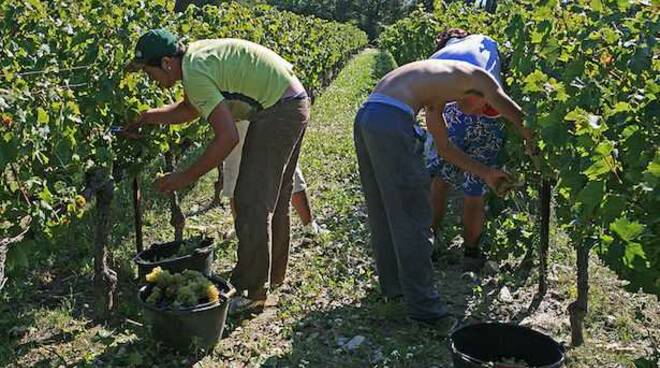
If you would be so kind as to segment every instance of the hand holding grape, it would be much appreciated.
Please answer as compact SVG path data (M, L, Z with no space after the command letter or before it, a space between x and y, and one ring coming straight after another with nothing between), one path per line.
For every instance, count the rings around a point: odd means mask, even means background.
M138 117L126 125L124 127L121 131L120 134L125 137L131 139L138 139L142 137L139 133L139 129L143 126L144 122L142 118L142 113Z
M495 193L497 196L502 197L506 195L515 185L515 179L509 174L503 171L496 169L490 169L488 173L484 178L484 180Z

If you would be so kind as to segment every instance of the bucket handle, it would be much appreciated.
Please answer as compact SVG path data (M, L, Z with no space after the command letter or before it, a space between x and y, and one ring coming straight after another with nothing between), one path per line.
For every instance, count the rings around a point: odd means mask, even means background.
M455 347L453 343L451 343L451 350L466 362L479 365L481 367L487 367L487 363L479 359L474 358L468 355L461 352Z
M456 352L465 362L478 365L480 367L492 367L489 363L483 361L472 357L463 353L456 351ZM564 360L563 355L562 358L558 365L544 366L545 367L562 367ZM504 364L498 364L500 365L495 365L495 367L514 367ZM565 350L564 345L560 345L561 346L562 356Z
M231 286L229 290L221 293L221 296L227 300L231 299L235 294L236 292L236 288L232 286Z
M197 254L202 254L207 252L211 250L212 247L213 249L213 244L212 244L202 247L195 248L192 253Z
M488 363L484 361L471 357L463 353L458 352L458 353L462 359L463 359L467 362L472 364L476 364L480 367L493 367L492 363ZM513 367L519 367L518 365L512 366L514 365L500 364L495 364L494 367L498 368Z
M481 360L474 358L462 353L459 353L460 357L468 363L477 364L481 367L488 367L487 363Z

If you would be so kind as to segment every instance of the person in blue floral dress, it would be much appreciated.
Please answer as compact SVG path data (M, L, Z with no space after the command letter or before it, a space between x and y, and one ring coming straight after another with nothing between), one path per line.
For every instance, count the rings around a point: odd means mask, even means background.
M427 167L432 178L433 229L436 234L436 239L440 238L441 225L445 213L448 192L452 187L463 192L464 196L463 207L464 249L463 270L478 271L486 261L480 248L481 239L485 218L485 209L484 196L487 190L487 186L482 179L472 173L463 171L443 159L434 147L431 135L426 134L425 153ZM498 154L502 146L504 137L502 124L495 119L500 115L487 104L482 113L477 115L469 115L462 112L458 102L446 104L443 114L447 126L449 137L453 144L474 159L488 166L496 166ZM500 85L500 61L496 42L487 36L478 34L471 35L461 29L451 29L438 35L436 52L429 58L436 60L453 60L466 62L484 69L490 73ZM528 142L533 139L531 131L523 127L520 133Z

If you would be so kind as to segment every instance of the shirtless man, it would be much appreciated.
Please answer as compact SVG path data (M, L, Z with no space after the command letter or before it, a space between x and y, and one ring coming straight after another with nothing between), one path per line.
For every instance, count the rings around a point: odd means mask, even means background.
M463 62L442 60L425 60L405 65L389 73L382 79L356 116L354 134L362 185L366 200L371 236L381 288L385 298L404 297L411 319L426 323L446 333L452 329L456 321L441 302L433 280L431 229L431 210L429 198L430 178L424 165L423 146L415 125L416 115L422 108L426 109L428 129L433 136L439 154L453 164L482 178L493 189L510 180L507 174L476 161L454 146L449 139L442 113L446 104L455 100L466 114L474 114L482 110L487 103L516 126L522 126L522 113L520 108L502 89L490 74L483 69Z

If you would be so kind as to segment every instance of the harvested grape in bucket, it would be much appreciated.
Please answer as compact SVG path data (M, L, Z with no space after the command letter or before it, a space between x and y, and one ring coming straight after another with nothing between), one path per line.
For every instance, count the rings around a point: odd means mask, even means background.
M220 294L218 288L202 274L196 271L188 270L181 273L172 274L166 270L156 267L146 277L146 281L153 286L150 295L146 298L147 303L160 307L172 307L176 308L185 307L191 307L200 304L218 302Z
M177 244L171 245L179 247L177 251L173 254L168 256L166 255L156 255L155 261L164 261L186 256L191 254L198 248L202 247L204 238L200 236L184 240Z
M495 362L491 362L487 363L486 367L501 368L528 368L529 366L525 361L517 358L510 357L508 358L502 358Z

